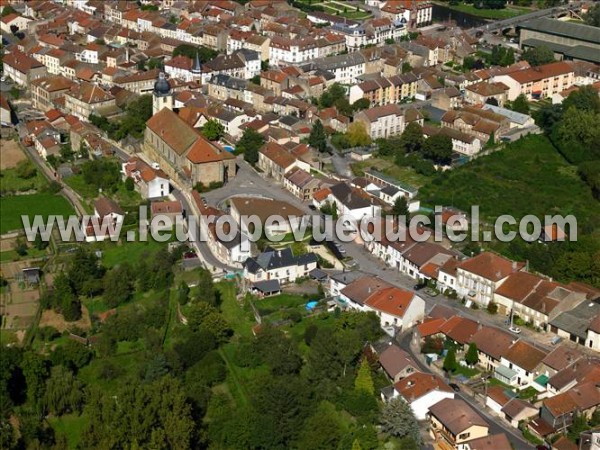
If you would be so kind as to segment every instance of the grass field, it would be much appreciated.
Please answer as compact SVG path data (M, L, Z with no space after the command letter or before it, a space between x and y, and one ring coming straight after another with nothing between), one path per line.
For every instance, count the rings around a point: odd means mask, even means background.
M481 18L499 20L511 18L533 11L530 9L513 6L509 6L503 9L477 9L471 4L461 3L457 5L449 5L447 2L442 5L453 10L473 15Z
M4 194L8 193L21 192L32 190L38 190L43 188L48 185L47 181L42 174L38 170L34 177L28 179L24 179L17 176L17 170L13 168L11 168L0 171L0 193Z
M107 195L106 193L101 194L96 187L85 182L84 176L80 174L69 177L64 180L67 185L77 192L77 193L88 201L91 201L97 198L101 195ZM112 193L108 194L108 196L114 199L122 207L137 205L141 202L141 195L136 191L127 191L124 184L120 182L118 190L114 194Z
M49 418L49 422L56 433L65 437L67 442L67 449L77 449L81 439L82 433L88 422L88 417L84 414L80 415L74 414L67 414L57 418Z
M479 158L454 170L443 173L421 188L419 195L422 202L430 206L439 205L453 205L465 211L470 211L471 205L479 205L481 217L493 219L503 214L510 214L518 220L529 213L541 218L546 214L576 215L580 227L587 221L593 226L600 218L600 205L592 196L590 189L581 181L576 172L576 168L566 162L546 137L537 135L524 138L491 155Z
M363 175L365 171L373 169L381 172L402 182L410 185L416 188L419 188L429 182L431 178L417 173L413 168L405 166L399 166L395 164L392 158L373 157L368 160L354 163L351 166L352 172L357 176Z
M103 243L99 248L103 251L102 262L106 267L110 268L124 261L134 262L138 262L144 257L149 258L159 250L168 244L165 242L158 242L152 239L149 235L147 242L138 241L134 242L112 243Z
M236 299L235 286L232 282L219 282L217 287L221 294L221 310L224 317L234 331L235 334L244 337L248 337L252 336L252 327L256 324L252 312L240 305Z
M0 209L2 212L0 219L0 233L5 233L12 230L22 229L23 225L21 219L21 215L28 215L31 222L34 215L42 215L46 220L49 215L59 215L68 216L74 214L74 210L68 201L63 197L59 195L41 193L39 194L25 195L4 197L0 198Z

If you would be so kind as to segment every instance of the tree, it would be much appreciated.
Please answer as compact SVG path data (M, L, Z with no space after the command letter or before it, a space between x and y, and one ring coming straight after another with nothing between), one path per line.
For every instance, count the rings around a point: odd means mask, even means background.
M177 294L177 298L180 305L184 305L188 303L189 299L190 288L189 287L184 281L182 281L178 289Z
M496 314L498 310L498 306L496 302L492 301L490 301L487 306L487 310L490 314L494 315Z
M323 125L321 121L317 119L313 125L308 140L309 145L315 148L320 152L323 153L327 151L327 137Z
M474 343L470 343L467 351L465 357L465 361L469 366L473 366L478 363L479 360L478 353L477 345Z
M107 306L113 308L125 303L131 299L134 291L134 282L135 280L133 271L131 267L128 263L124 263L119 266L112 269L107 273L103 281L104 289L103 299Z
M16 13L16 12L12 6L7 4L3 8L0 17L4 17L9 15L12 14Z
M56 348L51 355L51 359L54 365L62 365L74 372L86 366L92 360L92 352L87 346L72 340L70 340L62 345L56 347Z
M317 409L317 411L305 421L303 428L297 447L305 449L325 450L338 448L338 445L342 438L343 434L342 424L340 423L339 414L336 410L334 405L328 402L322 402Z
M569 95L562 103L563 108L566 112L571 106L579 110L596 113L600 113L600 99L596 90L591 85L587 85L581 87Z
M444 165L448 165L451 161L452 150L453 148L452 139L446 135L438 134L430 137L424 141L422 148L423 156L433 161L437 164Z
M319 100L319 106L322 108L327 108L333 106L338 99L346 97L346 89L342 85L338 83L334 83L325 91L324 91Z
M85 448L194 448L192 441L196 426L191 413L192 409L180 382L167 376L153 382L142 384L131 382L122 384L109 395L98 389L91 389L86 409L86 413L90 419L83 433L81 446Z
M404 221L403 225L407 226L410 219L410 215L406 198L404 195L400 195L396 200L392 209L392 215L399 217L404 216Z
M382 431L396 437L402 438L407 437L414 439L419 444L421 444L420 430L416 419L409 403L404 401L400 396L392 399L384 406L380 416L380 422Z
M520 95L516 97L514 101L510 102L509 107L512 110L524 114L529 115L530 111L529 103L526 96L524 94L520 94Z
M15 172L18 177L24 179L31 179L37 175L37 170L32 161L28 159L23 160L18 162L15 168Z
M83 385L78 379L74 377L73 373L62 365L52 367L50 377L46 383L45 395L43 400L44 408L53 415L61 415L67 413L80 411L84 403Z
M413 69L413 68L409 62L406 61L402 63L401 70L402 74L404 74L412 71Z
M352 105L353 112L354 111L358 111L370 108L370 101L366 98L362 98L360 99L355 101Z
M26 384L27 400L30 405L35 406L43 399L45 388L45 381L49 373L49 366L47 361L39 355L30 351L24 353L20 366Z
M403 148L405 153L410 153L420 151L424 141L423 130L419 123L415 122L411 122L405 127L404 131L400 137L399 142L401 148Z
M220 139L225 133L225 128L222 124L217 121L213 119L209 119L201 128L201 132L204 137L210 141L216 141Z
M215 58L218 54L218 52L214 50L207 47L201 46L197 47L189 44L182 44L174 49L173 53L173 57L183 55L193 60L198 56L201 63L207 62Z
M27 255L28 251L28 247L26 242L25 240L21 238L17 238L14 243L13 246L14 250L19 256L23 256Z
M452 346L448 351L444 359L443 364L443 370L447 372L454 372L458 367L458 365L456 361L456 355L455 350Z
M523 52L522 56L522 60L527 61L530 65L534 66L538 66L550 63L555 60L553 51L546 46L538 46L540 47L530 48Z
M244 153L244 159L248 162L253 165L258 162L258 151L265 141L264 137L256 131L250 128L246 128L236 146L236 152Z
M600 4L596 3L593 3L588 10L588 13L584 16L585 22L589 25L596 27L600 27Z
M346 135L351 146L353 147L362 146L368 146L371 142L370 136L368 134L365 125L361 122L353 122L348 128Z
M356 379L355 380L355 389L357 390L366 392L373 395L375 390L368 361L366 358L363 358L359 367Z

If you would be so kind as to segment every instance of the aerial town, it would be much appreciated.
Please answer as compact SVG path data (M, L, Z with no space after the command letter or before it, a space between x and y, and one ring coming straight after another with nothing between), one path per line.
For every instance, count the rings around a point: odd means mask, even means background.
M0 0L0 449L100 449L587 450L600 450L600 1L547 0Z

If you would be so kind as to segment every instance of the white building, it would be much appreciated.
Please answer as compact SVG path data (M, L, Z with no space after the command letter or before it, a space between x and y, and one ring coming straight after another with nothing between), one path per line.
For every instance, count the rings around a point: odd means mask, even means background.
M416 372L395 383L389 397L382 395L384 401L388 401L399 396L409 404L417 420L425 420L429 411L430 407L447 398L454 399L454 393L450 387L437 375Z
M482 306L486 306L493 300L495 291L507 278L510 274L522 270L525 264L514 262L489 252L484 252L459 264L457 268L457 286L456 290L459 296L469 301L475 302Z
M307 277L310 271L317 268L317 259L315 254L311 253L295 256L290 247L280 250L275 250L271 248L267 248L263 253L254 258L249 258L243 263L244 271L244 278L252 282L268 280L277 280L281 283L295 282L299 278Z

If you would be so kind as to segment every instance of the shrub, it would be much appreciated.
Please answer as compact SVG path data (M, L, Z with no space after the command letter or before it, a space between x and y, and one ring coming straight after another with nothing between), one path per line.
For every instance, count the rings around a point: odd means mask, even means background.
M490 301L487 306L487 312L493 315L497 314L498 308L498 306L496 302Z

